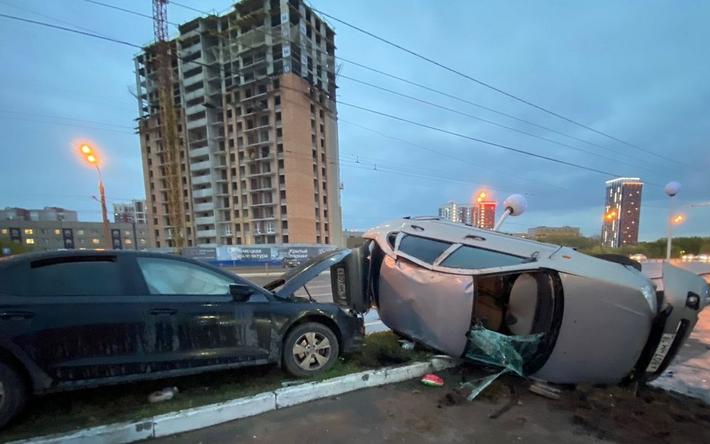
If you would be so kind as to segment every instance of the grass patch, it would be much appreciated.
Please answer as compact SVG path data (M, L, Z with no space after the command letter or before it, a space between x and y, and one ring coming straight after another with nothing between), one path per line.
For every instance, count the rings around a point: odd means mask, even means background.
M174 411L220 402L280 388L284 381L296 380L276 366L260 366L154 381L150 381L47 395L33 399L24 414L9 427L0 432L0 442L70 431L106 424L136 420ZM391 333L376 333L368 336L361 351L340 359L333 368L318 377L302 380L303 382L328 379L369 369L431 358L428 352L402 350L395 335ZM155 404L148 403L147 398L150 393L168 386L176 386L181 392L172 400Z

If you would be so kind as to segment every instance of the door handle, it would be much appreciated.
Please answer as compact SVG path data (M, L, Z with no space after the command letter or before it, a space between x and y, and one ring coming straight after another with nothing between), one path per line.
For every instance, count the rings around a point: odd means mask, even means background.
M154 309L150 310L150 314L156 316L171 316L176 314L178 310L167 308L156 308L158 309Z
M0 312L0 320L23 320L30 319L34 317L34 313L25 311L8 311L4 312Z

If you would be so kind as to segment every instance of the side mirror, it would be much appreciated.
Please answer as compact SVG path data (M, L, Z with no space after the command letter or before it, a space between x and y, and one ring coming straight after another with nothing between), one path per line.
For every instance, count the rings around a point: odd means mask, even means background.
M248 300L250 295L254 292L249 285L241 284L234 283L229 285L229 289L230 293L235 301L242 302Z

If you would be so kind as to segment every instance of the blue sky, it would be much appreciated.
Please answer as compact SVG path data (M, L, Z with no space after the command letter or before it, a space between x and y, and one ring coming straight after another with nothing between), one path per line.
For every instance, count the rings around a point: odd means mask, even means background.
M341 60L339 68L341 75L378 85L569 145L565 147L381 91L339 77L339 100L475 137L625 176L639 176L649 183L644 190L640 238L653 239L664 236L667 202L660 185L678 179L684 186L676 205L710 200L710 123L710 62L705 45L710 39L710 2L605 1L589 2L461 1L441 2L393 1L313 1L313 6L433 58L502 89L647 150L682 163L665 160L575 126L422 61L335 22L337 55L573 136L569 138L373 73ZM0 149L0 206L61 206L79 210L82 220L99 220L100 212L94 199L97 177L77 160L71 144L85 138L94 141L105 157L104 173L109 202L145 196L138 138L132 131L138 108L130 92L135 82L132 48L0 18L0 53L4 62L0 77ZM500 201L512 192L526 193L530 210L506 226L513 232L539 225L575 225L588 235L599 234L606 176L541 160L378 116L340 104L339 108L344 224L348 228L365 228L392 216L433 214L447 200L467 202L478 188L487 186ZM152 41L151 21L77 0L0 0L0 12L85 29L141 45ZM677 230L680 235L710 235L710 207L684 210L689 221ZM179 3L218 13L229 9L232 2L183 0ZM150 15L150 0L103 0L109 3ZM174 22L188 21L196 13L170 4L169 19Z

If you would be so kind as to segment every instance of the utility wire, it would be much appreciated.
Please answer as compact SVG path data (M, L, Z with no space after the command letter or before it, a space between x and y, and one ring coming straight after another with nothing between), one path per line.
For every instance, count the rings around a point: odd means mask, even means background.
M628 146L640 151L674 163L684 164L673 159L643 148L635 144L628 142L565 116L516 95L494 86L491 84L469 75L400 45L341 19L313 7L311 7L312 10L346 26L396 48L418 58L494 91L539 110L580 127Z
M441 109L461 115L501 128L522 134L564 147L604 159L644 169L647 171L652 171L641 167L639 165L605 156L598 153L580 148L552 139L512 127L452 108L412 96L380 86L364 81L341 74L339 76L342 78L402 97L422 103L436 108Z
M597 156L612 161L634 166L649 171L649 169L639 166L638 163L631 163L617 159L612 158L551 139L476 116L436 104L411 96L400 93L366 82L340 74L338 75L341 77L414 100L443 109L463 115L506 129L517 132L578 151ZM339 57L340 60L354 65L404 82L452 98L465 102L486 110L533 125L540 128L596 146L600 148L608 150L617 155L621 154L616 151L611 149L555 130L514 116L461 98L408 80L376 69L356 62ZM152 19L152 16L147 15L93 0L85 0L85 1ZM330 57L334 57L319 48L307 48L303 43L298 46L305 51L313 50L324 53ZM209 14L205 11L202 11L172 2L176 5L186 7L200 13ZM264 30L263 33L265 35L271 31ZM195 63L205 66L207 66L196 61ZM294 42L290 41L288 42L294 44Z
M111 42L138 49L144 49L139 45L134 44L122 40L116 39L91 32L83 31L40 21L25 18L7 14L0 13L0 17L8 19L32 24L74 33Z
M584 170L612 177L622 177L621 175L607 171L570 162L534 153L513 147L474 137L422 123L357 105L341 101L339 101L339 104L371 113L377 115L435 131L451 135L472 141L500 148L506 150L529 156Z
M188 5L183 4L171 0L169 4L172 4L176 6L181 7L185 9L190 10L197 13L207 15L211 15L211 13L209 12L197 9Z
M153 16L149 14L142 13L137 11L124 8L114 5L95 0L84 0L85 2L104 7L124 12L129 14L146 18L153 20ZM171 21L167 21L168 24L175 26L179 26L179 24Z
M339 103L348 106L385 117L440 132L511 151L565 165L613 177L621 177L621 175L590 167L549 157L501 144L469 136L407 119L345 102L340 101ZM75 33L112 42L139 49L143 49L141 46L117 39L112 38L93 33L86 32L47 23L10 15L0 13L0 17L38 25ZM201 63L195 62L198 64L205 65Z

